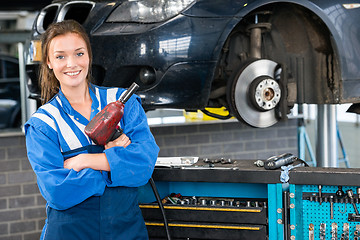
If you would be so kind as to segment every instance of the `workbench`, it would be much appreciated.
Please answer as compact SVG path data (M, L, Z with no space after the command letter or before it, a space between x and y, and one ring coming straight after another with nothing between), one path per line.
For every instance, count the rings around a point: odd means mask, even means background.
M278 240L283 239L341 239L357 239L360 228L360 215L357 219L353 205L359 207L359 197L360 173L357 169L333 168L295 167L288 172L289 180L285 183L280 180L280 176L283 170L267 170L254 164L255 160L233 160L229 163L207 163L200 159L197 163L190 166L156 167L152 175L162 199L172 194L180 194L182 199L175 203L165 203L164 208L168 217L170 232L174 239L249 239L253 240L260 239ZM140 197L140 205L148 228L150 239L165 239L162 221L151 187L147 185L139 189ZM341 188L344 194L341 198L336 194ZM353 192L353 199L346 195L348 191Z

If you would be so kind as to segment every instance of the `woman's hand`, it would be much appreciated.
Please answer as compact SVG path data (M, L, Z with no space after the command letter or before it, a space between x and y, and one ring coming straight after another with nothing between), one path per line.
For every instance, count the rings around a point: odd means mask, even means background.
M124 134L121 135L121 136L114 140L109 142L105 145L105 149L108 149L112 147L120 147L118 146L126 148L131 142L129 138Z
M83 169L86 168L85 164L86 159L86 155L89 155L87 154L79 154L79 155L72 157L64 161L64 168L71 169L73 169L78 172Z

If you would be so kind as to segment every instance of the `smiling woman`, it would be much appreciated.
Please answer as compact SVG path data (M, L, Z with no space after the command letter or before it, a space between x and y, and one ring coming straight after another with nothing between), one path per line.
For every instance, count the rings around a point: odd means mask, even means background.
M91 107L92 102L88 90L88 84L87 77L89 70L89 54L87 48L86 43L81 36L75 33L67 33L67 34L58 36L53 39L50 44L47 64L50 70L52 70L60 85L63 93L75 110L76 110L81 114L88 119L90 119Z
M43 229L41 239L81 239L97 240L102 239L148 239L147 232L137 201L137 187L146 184L152 175L159 149L150 131L144 110L141 106L139 97L132 95L125 104L123 116L118 126L123 129L123 134L114 140L107 142L105 146L96 144L85 134L84 129L95 116L110 103L118 100L125 89L100 87L89 83L92 57L89 40L84 30L80 24L71 19L50 25L42 39L41 85L44 104L38 109L24 126L25 132L28 158L37 178L40 191L47 202L47 220Z
M68 97L78 97L78 91L73 87L81 87L82 89L81 93L84 93L85 89L88 87L90 79L90 68L92 60L92 55L90 41L80 25L76 25L78 29L75 28L71 31L67 31L66 28L71 29L70 26L65 26L66 22L63 27L55 28L43 35L42 44L42 55L41 76L43 79L41 82L43 104L52 98L58 91L58 89L61 85L62 90L69 93ZM69 24L75 21L65 21Z
M68 34L64 35L54 38L51 42L49 50L49 57L47 61L48 67L53 70L55 75L59 81L64 91L64 87L75 87L85 82L88 73L89 63L89 56L85 41L77 34L73 33Z

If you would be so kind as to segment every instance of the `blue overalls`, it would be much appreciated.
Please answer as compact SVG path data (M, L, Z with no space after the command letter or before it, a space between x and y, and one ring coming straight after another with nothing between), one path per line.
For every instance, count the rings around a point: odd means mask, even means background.
M47 201L46 209L47 217L41 238L55 240L59 239L80 240L87 239L92 240L114 239L135 240L148 239L146 229L137 200L137 187L146 184L151 176L157 157L159 149L148 127L146 116L142 108L139 97L134 95L125 103L124 114L120 124L124 132L131 140L131 144L127 148L115 147L105 150L100 146L95 145L83 131L89 121L73 109L61 91L54 98L37 110L25 125L25 131L28 157L32 167L37 176L37 180L40 192ZM110 166L111 172L84 169L78 172L72 169L64 169L63 164L65 159L83 153L98 153L105 152ZM92 100L92 110L90 120L103 108L109 103L118 99L125 89L100 87L93 85L89 89Z
M79 204L69 209L60 211L51 208L47 208L47 225L44 230L43 239L82 240L113 240L117 239L130 240L137 240L148 239L147 231L142 216L141 212L138 206L137 195L137 188L119 187L106 187L104 194L101 196L91 197Z

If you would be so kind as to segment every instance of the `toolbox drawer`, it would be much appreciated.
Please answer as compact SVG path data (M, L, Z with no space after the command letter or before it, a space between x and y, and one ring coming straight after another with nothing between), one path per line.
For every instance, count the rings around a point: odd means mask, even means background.
M245 240L264 240L268 239L267 234L267 230L266 226L260 225L232 224L199 223L189 222L185 223L177 222L169 222L169 232L173 239L201 239L224 240L230 239ZM161 222L150 222L146 221L147 229L151 240L162 239L166 239L164 224Z

